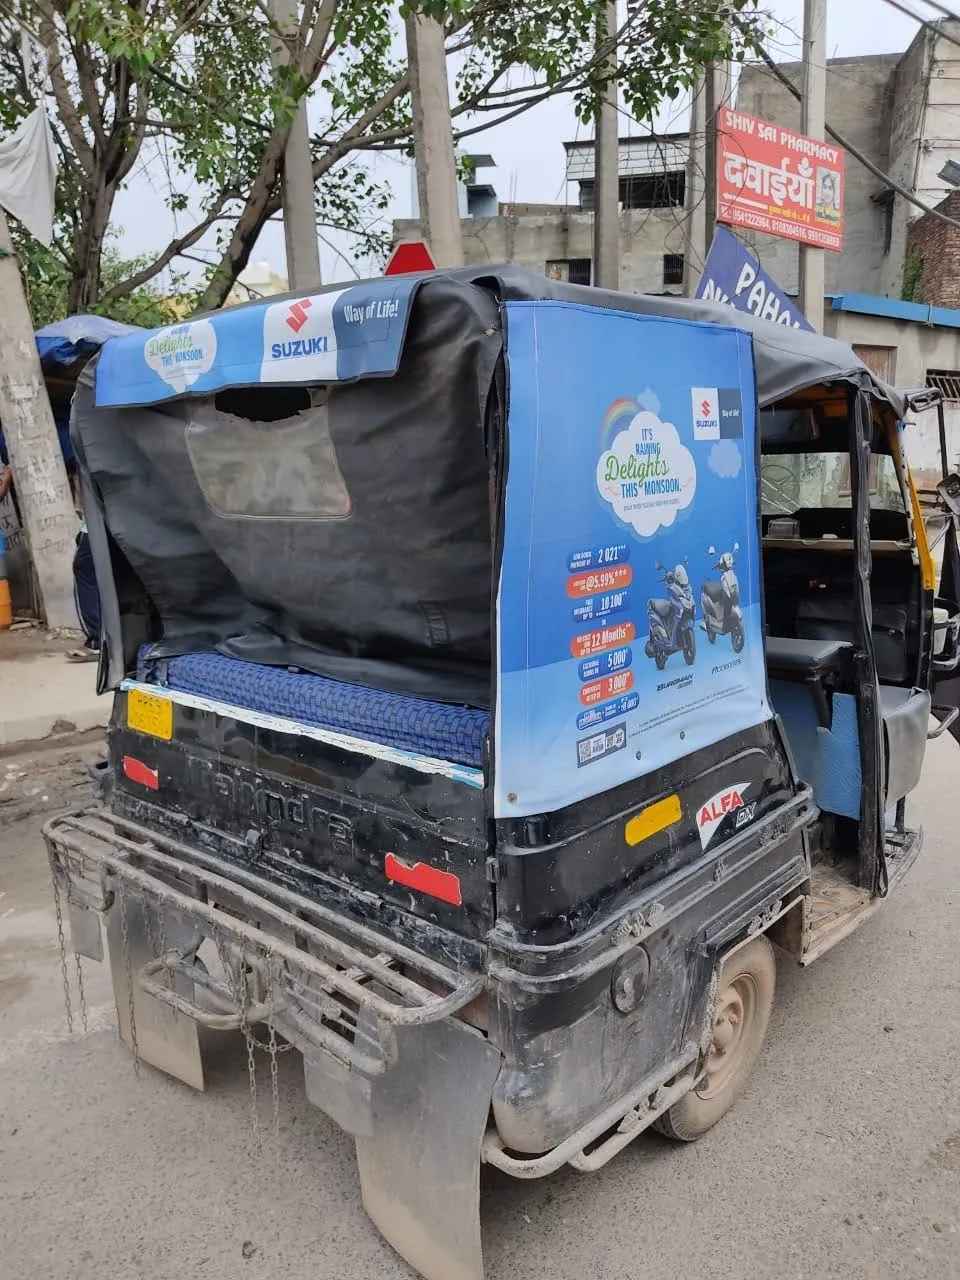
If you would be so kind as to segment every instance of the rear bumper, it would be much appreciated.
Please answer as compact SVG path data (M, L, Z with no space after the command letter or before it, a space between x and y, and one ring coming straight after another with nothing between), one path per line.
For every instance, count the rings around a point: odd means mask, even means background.
M302 1052L307 1097L355 1139L364 1206L386 1238L428 1280L483 1280L478 1199L481 1150L502 1055L485 1036L459 1016L485 991L482 973L456 971L349 917L254 876L200 849L179 844L100 808L56 818L44 830L59 903L69 907L75 948L100 960L104 919L120 1032L135 1056L198 1088L204 1087L199 1025L245 1033L256 1115L253 1023L268 1023L275 1066L277 1032Z
M114 923L119 919L123 969L129 969L128 1003L149 997L170 1009L212 1029L231 1030L268 1020L302 1050L319 1049L366 1077L381 1076L395 1058L395 1029L422 1027L455 1016L484 993L483 973L460 973L349 917L227 863L215 855L151 832L100 807L55 818L43 829L55 885L68 906L76 950L99 960L103 955L92 912ZM219 956L218 973L199 954L205 943Z

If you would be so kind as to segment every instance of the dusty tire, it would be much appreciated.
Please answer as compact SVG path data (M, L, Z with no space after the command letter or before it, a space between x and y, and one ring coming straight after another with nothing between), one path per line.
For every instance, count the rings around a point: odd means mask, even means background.
M706 1072L698 1087L686 1095L655 1122L656 1129L675 1141L693 1142L716 1124L736 1101L745 1086L762 1048L774 999L776 970L773 948L767 938L761 935L732 955L724 964L720 972L714 1035Z

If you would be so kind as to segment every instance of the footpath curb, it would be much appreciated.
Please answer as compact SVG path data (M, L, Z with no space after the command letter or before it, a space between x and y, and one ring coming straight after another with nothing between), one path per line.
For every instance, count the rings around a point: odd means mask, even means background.
M70 664L61 653L21 656L0 663L0 751L8 755L11 749L26 750L35 745L51 745L55 740L106 727L113 703L110 697L98 697L95 688L96 666L92 664Z

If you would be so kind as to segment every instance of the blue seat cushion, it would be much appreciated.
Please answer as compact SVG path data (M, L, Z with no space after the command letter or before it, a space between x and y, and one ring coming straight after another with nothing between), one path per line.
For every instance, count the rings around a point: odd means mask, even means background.
M482 766L484 741L489 728L489 711L433 702L333 680L321 676L257 664L214 653L202 653L162 659L141 659L138 678L186 693L193 693L241 708L272 715L428 756L477 768Z

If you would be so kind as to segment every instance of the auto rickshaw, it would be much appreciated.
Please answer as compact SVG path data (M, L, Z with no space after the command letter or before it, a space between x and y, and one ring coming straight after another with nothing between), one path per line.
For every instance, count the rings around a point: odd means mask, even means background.
M105 618L99 687L115 693L99 804L52 820L45 832L57 895L79 957L110 958L120 1034L135 1056L202 1090L201 1027L240 1034L248 1045L300 1050L308 1098L355 1138L364 1206L384 1236L426 1280L481 1280L479 1181L484 1163L521 1179L598 1169L651 1125L678 1141L699 1138L728 1112L760 1054L775 992L774 944L808 965L874 911L919 855L922 834L907 812L929 738L957 715L943 706L931 731L932 687L957 667L957 598L940 599L903 445L908 404L841 344L701 302L604 293L505 267L395 278L263 301L108 343L81 379L72 421ZM651 616L674 638L652 648Z

